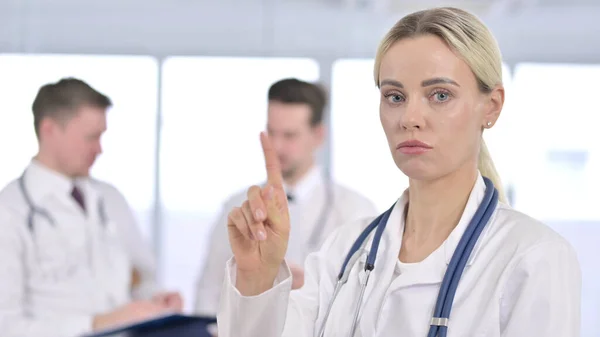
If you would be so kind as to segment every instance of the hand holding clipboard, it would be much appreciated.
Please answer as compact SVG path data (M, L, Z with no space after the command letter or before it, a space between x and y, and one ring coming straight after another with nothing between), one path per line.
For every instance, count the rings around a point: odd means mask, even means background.
M178 314L169 314L128 325L124 325L114 328L83 336L81 337L169 337L173 336L182 337L212 337L207 328L216 322L216 318L196 316L190 316Z

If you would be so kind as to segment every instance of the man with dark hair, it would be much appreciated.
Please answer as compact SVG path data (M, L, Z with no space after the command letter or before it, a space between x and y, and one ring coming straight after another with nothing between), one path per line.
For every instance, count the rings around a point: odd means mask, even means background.
M0 193L0 306L0 330L5 337L27 336L32 337L73 337L99 330L152 317L168 310L181 310L181 297L174 293L157 293L154 278L154 262L149 247L145 246L131 210L122 194L110 184L89 178L90 169L102 151L100 140L106 128L106 113L112 104L109 98L76 78L66 78L41 87L33 103L34 126L39 145L38 152L21 176L10 183ZM132 269L140 278L140 283L132 287Z
M100 138L106 129L106 110L111 107L112 103L108 97L97 91L81 80L72 78L67 78L54 83L45 85L39 89L32 106L34 121L34 128L38 138L39 150L36 160L41 162L49 168L72 177L87 176L92 165L97 157L101 152Z
M286 258L292 267L294 288L302 287L304 275L302 266L307 255L319 249L324 240L335 228L359 218L376 215L376 210L372 202L361 195L334 182L316 165L316 152L323 142L325 137L324 113L327 102L327 96L323 89L315 84L291 78L281 80L273 84L268 91L267 133L278 154L289 203L292 225L288 250ZM209 250L197 286L196 312L203 315L216 315L221 285L224 279L226 262L232 255L229 243L226 225L228 211L234 207L239 207L246 198L246 188L225 202L220 216L213 229Z

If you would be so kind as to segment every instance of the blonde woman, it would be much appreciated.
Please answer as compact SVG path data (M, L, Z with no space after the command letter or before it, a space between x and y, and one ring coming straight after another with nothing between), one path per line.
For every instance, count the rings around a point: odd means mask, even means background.
M387 212L377 218L349 224L333 233L319 251L306 259L305 286L299 290L291 291L291 273L284 259L290 229L286 202L276 157L267 136L261 135L268 175L268 185L262 188L255 186L248 189L248 200L230 212L228 227L234 257L228 264L218 320L220 337L258 336L264 337L355 336L448 336L579 337L581 279L578 261L573 249L562 237L543 224L511 208L503 202L501 184L482 138L482 132L494 126L500 115L504 101L500 51L491 33L475 16L459 9L438 8L414 13L401 19L384 38L377 52L374 72L375 82L381 93L380 118L395 164L410 179L409 187ZM370 174L376 174L378 167L372 167Z

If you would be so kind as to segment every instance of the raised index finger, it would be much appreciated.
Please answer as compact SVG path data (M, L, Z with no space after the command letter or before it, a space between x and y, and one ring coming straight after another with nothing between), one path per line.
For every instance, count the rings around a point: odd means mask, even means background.
M265 132L261 132L260 136L261 142L262 147L265 160L265 164L267 173L267 183L275 187L283 187L283 180L281 172L280 165L276 152L269 139Z

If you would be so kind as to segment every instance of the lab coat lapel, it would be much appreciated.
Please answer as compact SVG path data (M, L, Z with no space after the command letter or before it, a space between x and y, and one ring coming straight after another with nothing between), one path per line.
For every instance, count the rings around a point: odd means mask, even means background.
M89 220L94 222L100 224L99 204L100 202L101 196L90 179L82 179L77 183L83 190L85 194L86 200L86 207ZM77 207L79 205L75 204Z
M424 260L420 264L413 272L402 274L395 280L390 287L390 292L415 285L438 284L442 283L445 272L460 241L480 203L485 193L485 183L480 175L470 195L463 213L457 225L443 244ZM482 240L479 239L467 263L467 269L471 264L478 250L479 244ZM404 215L401 220L402 226L400 229L400 234L403 230L404 226ZM401 236L398 236L399 243L398 248L401 244Z
M77 215L84 213L78 212L80 208L70 194L72 186L68 179L46 168L34 161L33 160L24 173L25 187L31 198L34 205L38 206L43 205L50 210L52 214L66 214ZM54 219L59 222L61 219Z
M406 205L408 201L408 195L406 191L395 205L391 214L380 245L374 269L369 281L362 304L363 307L360 320L361 336L375 336L380 310L385 301L385 297L391 292L417 285L424 285L441 284L448 265L457 246L470 221L478 207L485 192L485 184L481 176L479 175L459 223L445 242L419 265L416 270L399 275L396 280L392 280L397 262L400 249L405 216ZM478 245L476 245L468 264L470 265L477 251ZM360 265L362 269L366 257L362 257ZM369 244L369 250L372 243Z
M457 225L443 245L446 263L449 264L460 241L482 201L485 194L486 185L481 175L479 175L472 190L458 225ZM488 227L487 224L477 241L467 262L467 267L471 265L476 257L483 237L485 236Z
M387 292L388 286L391 283L400 247L400 237L401 221L404 217L404 213L406 202L406 195L404 195L395 205L390 216L381 241L375 264L375 268L370 276L369 283L364 298L362 316L360 322L360 329L363 336L375 336L376 328L380 310ZM365 261L366 257L365 255L361 261ZM364 266L363 262L360 266Z

